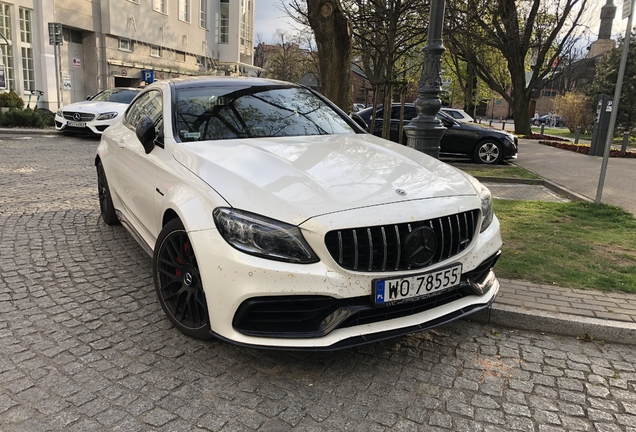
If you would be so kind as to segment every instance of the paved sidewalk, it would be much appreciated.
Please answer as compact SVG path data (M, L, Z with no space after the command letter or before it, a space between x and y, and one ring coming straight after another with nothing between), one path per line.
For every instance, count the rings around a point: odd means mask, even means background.
M585 290L535 284L530 282L500 279L500 293L488 314L483 313L476 318L477 321L519 329L544 332L584 338L588 340L636 344L636 295L619 292L602 292L594 290Z

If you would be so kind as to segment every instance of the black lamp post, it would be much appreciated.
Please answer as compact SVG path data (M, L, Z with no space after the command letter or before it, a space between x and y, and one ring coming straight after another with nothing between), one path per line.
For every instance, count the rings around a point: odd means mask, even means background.
M446 129L436 117L436 115L441 107L441 101L439 95L442 90L441 68L442 60L442 55L445 50L442 44L442 33L445 4L445 0L431 0L429 27L427 43L424 49L424 65L418 85L418 98L415 103L418 116L408 125L404 127L408 140L406 145L434 157L439 158L440 141Z

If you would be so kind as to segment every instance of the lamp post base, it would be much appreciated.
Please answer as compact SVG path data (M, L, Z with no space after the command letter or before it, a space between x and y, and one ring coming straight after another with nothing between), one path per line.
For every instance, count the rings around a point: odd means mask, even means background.
M423 120L421 114L408 125L403 128L407 136L407 146L427 154L439 160L440 145L440 141L446 129L435 117Z

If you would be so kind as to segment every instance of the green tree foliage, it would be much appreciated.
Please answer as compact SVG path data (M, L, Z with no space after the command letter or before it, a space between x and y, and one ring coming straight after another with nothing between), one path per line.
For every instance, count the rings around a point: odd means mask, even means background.
M615 133L621 133L633 130L636 126L636 32L630 36L631 38L625 72L618 109ZM613 97L615 92L619 69L623 48L623 41L621 41L618 47L614 49L596 65L596 72L594 80L588 91L591 100L595 103L599 94L605 94Z
M514 109L515 131L521 134L530 133L529 106L533 89L541 87L561 52L569 50L576 40L576 30L587 7L587 0L450 0L448 14L453 17L454 30L470 37L458 38L452 42L457 44L456 50L475 71L478 77L486 82L489 87L501 95ZM507 77L501 74L501 64L505 64L507 71ZM494 52L498 54L489 57L484 54ZM499 57L502 61L491 62Z
M266 76L268 78L297 83L308 72L316 72L313 68L312 53L300 47L299 35L294 36L282 30L277 30L274 35L274 44L270 45L266 53L267 57L263 67L266 69Z
M427 22L423 17L429 15L424 3L420 0L342 0L353 28L354 39L354 50L362 68L376 90L376 95L383 94L382 104L390 107L396 89L405 90L408 82L413 80L413 75L419 76L421 72L422 58L421 49L427 38L426 26ZM390 110L384 110L383 128L382 136L388 139L390 132Z
M348 31L353 44L352 51L357 65L363 70L376 90L375 95L382 93L382 99L376 102L387 104L392 102L394 93L399 93L420 76L422 60L421 48L427 37L426 27L427 19L423 19L428 13L425 2L418 0L340 0L333 5L338 4L347 20L347 27L340 28ZM311 3L330 3L326 0L284 0L283 7L289 16L302 24L310 24L309 15ZM386 110L383 135L388 138L390 123L390 110ZM322 62L322 56L316 30L313 24L311 26L316 36L320 60ZM325 64L329 68L333 68L334 64ZM321 83L323 67L321 62ZM351 67L349 62L346 67Z

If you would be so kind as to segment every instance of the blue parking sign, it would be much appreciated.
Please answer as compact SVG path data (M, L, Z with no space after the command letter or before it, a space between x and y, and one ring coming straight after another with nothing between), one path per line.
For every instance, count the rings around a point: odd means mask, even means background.
M142 70L142 81L148 83L153 83L155 79L155 75L154 70Z

